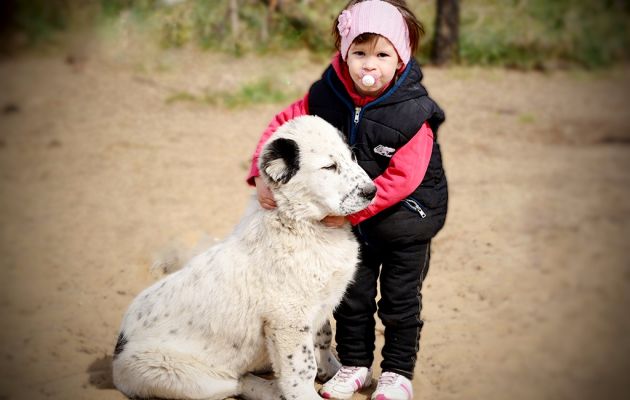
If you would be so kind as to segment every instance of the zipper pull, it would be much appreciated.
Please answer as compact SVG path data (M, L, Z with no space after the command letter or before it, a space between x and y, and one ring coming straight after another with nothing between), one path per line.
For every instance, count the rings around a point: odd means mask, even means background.
M361 112L361 108L359 107L355 107L354 124L358 124L359 120L360 112Z
M403 200L421 216L421 218L426 218L427 215L426 214L419 205L418 203L413 200L409 199L407 199Z
M420 207L419 205L417 208L417 212L420 214L421 218L426 218L427 215L426 214Z

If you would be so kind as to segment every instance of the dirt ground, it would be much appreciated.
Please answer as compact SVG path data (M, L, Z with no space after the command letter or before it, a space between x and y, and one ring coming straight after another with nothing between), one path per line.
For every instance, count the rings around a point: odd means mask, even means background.
M165 100L177 93L201 93L208 88L228 90L257 77L273 76L297 92L303 92L324 68L325 61L314 61L300 53L274 58L232 58L189 51L135 53L127 43L110 49L17 56L0 61L0 317L0 399L124 399L111 384L111 356L122 314L134 296L159 277L150 266L174 249L188 250L226 235L240 217L251 192L244 182L251 153L262 130L282 105L268 105L229 110L193 101L169 103ZM425 85L449 115L440 135L451 196L447 225L434 241L431 268L423 293L425 326L414 386L417 399L562 400L627 398L630 367L630 263L627 255L630 233L630 68L595 73L575 72L527 73L497 69L459 68L445 69L425 68ZM382 330L379 325L378 347L382 346ZM369 399L369 390L354 399Z

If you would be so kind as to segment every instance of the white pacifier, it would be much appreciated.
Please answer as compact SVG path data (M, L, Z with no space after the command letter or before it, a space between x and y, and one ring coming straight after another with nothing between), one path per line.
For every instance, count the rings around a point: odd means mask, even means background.
M371 75L364 75L362 78L362 84L366 86L366 87L370 87L374 85L376 81L374 77Z

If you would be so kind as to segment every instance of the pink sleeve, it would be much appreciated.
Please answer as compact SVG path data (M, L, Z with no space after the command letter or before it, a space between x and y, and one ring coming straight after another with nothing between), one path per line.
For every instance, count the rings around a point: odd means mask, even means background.
M386 170L374 180L377 190L376 196L366 209L347 217L350 222L355 225L369 218L401 201L411 194L421 183L426 173L432 152L434 135L428 124L424 123L416 135L393 155Z
M308 93L303 98L290 105L277 115L275 117L270 123L262 135L253 154L249 173L247 177L247 183L252 186L254 186L254 178L259 176L258 159L263 146L269 138L281 125L290 120L299 116L306 115L308 114Z

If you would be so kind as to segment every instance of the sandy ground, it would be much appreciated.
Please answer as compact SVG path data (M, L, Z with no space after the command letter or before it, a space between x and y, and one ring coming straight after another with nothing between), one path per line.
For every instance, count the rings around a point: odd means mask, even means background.
M207 87L230 89L254 77L274 75L298 92L304 91L325 65L294 53L278 59L234 59L185 51L135 55L117 51L82 52L69 64L65 54L23 55L0 61L0 266L1 273L0 399L124 399L111 385L111 356L122 314L135 294L158 278L149 267L172 248L186 249L225 236L238 220L251 192L243 180L257 138L280 104L228 110L195 102L167 104L166 99L179 92L202 93ZM579 72L527 73L492 69L458 68L442 70L427 67L425 84L447 111L448 120L439 133L452 195L447 225L434 241L431 269L424 292L426 322L414 386L417 399L543 400L627 398L630 367L630 263L626 253L630 235L630 168L629 68L594 74ZM369 390L354 399L369 399Z

